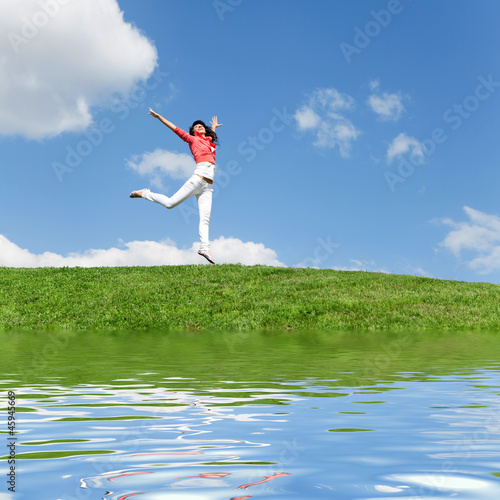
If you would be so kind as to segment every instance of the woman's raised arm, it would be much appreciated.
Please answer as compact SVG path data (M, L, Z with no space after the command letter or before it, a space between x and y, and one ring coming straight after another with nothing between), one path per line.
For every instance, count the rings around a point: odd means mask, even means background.
M157 113L150 108L149 109L149 114L155 118L159 119L161 122L173 131L177 128L174 124Z

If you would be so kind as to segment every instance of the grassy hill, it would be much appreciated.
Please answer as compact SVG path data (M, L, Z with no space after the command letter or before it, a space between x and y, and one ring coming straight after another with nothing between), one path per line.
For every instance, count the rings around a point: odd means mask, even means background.
M260 266L218 265L214 266L181 266L102 268L44 268L26 269L0 268L0 330L8 331L39 330L134 330L157 329L177 331L243 330L325 330L498 329L500 325L500 286L491 284L458 282L403 275L307 269L277 268Z

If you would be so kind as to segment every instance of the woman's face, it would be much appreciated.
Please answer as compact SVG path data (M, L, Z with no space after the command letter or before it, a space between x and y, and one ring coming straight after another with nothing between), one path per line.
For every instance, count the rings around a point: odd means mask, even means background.
M196 124L193 128L193 129L195 133L197 132L201 134L201 135L205 135L206 133L205 127L201 124Z

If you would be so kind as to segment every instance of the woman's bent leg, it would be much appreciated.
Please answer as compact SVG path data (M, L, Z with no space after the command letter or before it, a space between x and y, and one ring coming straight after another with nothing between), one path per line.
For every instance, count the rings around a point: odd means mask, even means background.
M203 191L197 197L200 219L199 225L200 245L200 250L205 251L209 251L210 247L209 234L209 226L211 214L212 201L213 189L211 185L207 183L204 183Z
M190 197L199 193L204 182L201 178L194 174L190 179L188 179L182 187L170 198L164 195L148 191L143 194L143 198L161 205L168 209L174 208L175 207Z

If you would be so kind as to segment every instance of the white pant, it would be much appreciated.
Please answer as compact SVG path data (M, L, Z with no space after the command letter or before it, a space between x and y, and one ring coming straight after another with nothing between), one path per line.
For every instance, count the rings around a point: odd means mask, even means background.
M210 250L209 233L209 226L212 202L213 187L196 174L189 178L182 187L170 198L164 195L147 191L143 193L143 198L161 205L168 209L175 207L189 198L193 195L197 197L200 219L199 225L200 245L200 250Z

